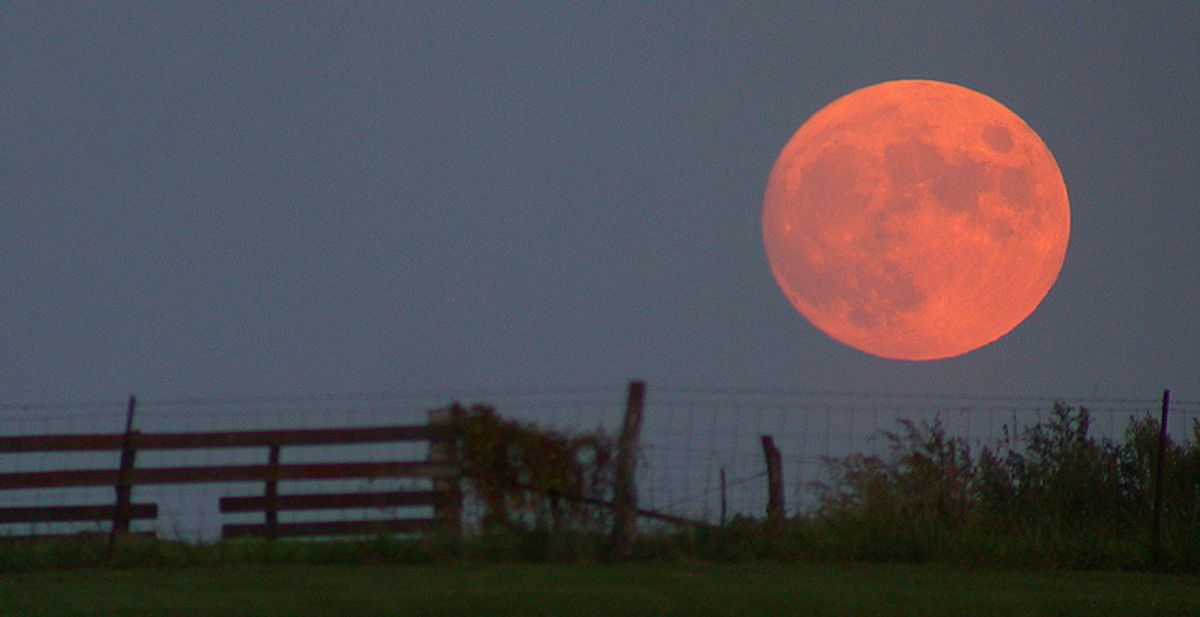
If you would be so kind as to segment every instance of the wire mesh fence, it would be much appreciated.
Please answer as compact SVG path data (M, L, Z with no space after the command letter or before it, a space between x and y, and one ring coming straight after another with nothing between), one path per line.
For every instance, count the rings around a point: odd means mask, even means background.
M656 387L652 383L647 392L637 476L639 507L716 525L735 516L763 517L767 502L766 466L761 437L769 434L781 453L787 514L807 513L818 504L814 483L830 481L828 461L853 454L887 455L886 431L897 431L901 421L941 424L949 435L965 439L974 450L995 445L1048 418L1057 401L1089 410L1093 438L1119 441L1132 419L1159 415L1162 400L1156 396L1128 399L1083 397L971 396L910 393ZM344 395L138 401L134 425L144 433L344 428L425 424L429 411L458 403L491 405L501 416L565 434L600 430L614 436L620 431L626 400L623 385L609 387L441 392L390 392ZM217 505L221 497L262 495L262 482L216 482L134 487L133 502L158 504L158 519L134 521L132 530L155 533L159 538L205 541L219 537L222 523L257 522L262 513L220 513ZM66 404L0 404L0 436L114 434L124 431L125 401ZM426 459L430 453L427 441L323 447L293 446L281 451L282 463L310 463L364 460ZM0 452L0 471L11 474L56 469L114 469L121 453L113 451L78 452ZM138 454L137 467L263 464L267 448L153 450ZM113 503L111 486L0 491L0 507L43 506L86 503ZM430 480L416 478L280 482L279 492L429 490ZM282 512L280 519L295 522L333 517L364 519L426 514L427 506L388 509ZM1174 441L1192 441L1200 415L1200 400L1172 400L1167 431ZM109 522L0 524L0 536L108 530ZM480 515L480 504L466 502L467 529Z
M933 395L881 392L778 391L751 390L662 388L649 398L644 441L645 485L642 495L648 506L711 522L737 515L763 517L767 502L766 464L760 436L770 435L781 452L787 513L806 513L817 505L816 484L830 481L830 461L854 454L886 456L890 445L886 434L899 432L903 420L921 427L938 421L949 436L963 438L975 453L1014 440L1030 427L1048 420L1057 403L1087 409L1091 420L1089 434L1099 440L1120 441L1131 420L1148 416L1158 419L1161 398L1127 399L1080 397L1074 399L1050 397ZM1200 417L1200 401L1173 402L1168 427L1173 440L1193 440L1193 428ZM722 469L726 488L721 488Z

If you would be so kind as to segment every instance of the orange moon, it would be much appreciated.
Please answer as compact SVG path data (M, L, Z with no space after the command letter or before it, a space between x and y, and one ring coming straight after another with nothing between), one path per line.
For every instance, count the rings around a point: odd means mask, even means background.
M962 355L998 340L1017 326L1036 309L1056 280L1064 260L1070 232L1070 211L1065 183L1055 159L1040 137L1016 114L992 98L958 85L928 80L902 80L865 87L835 100L807 120L786 144L770 172L765 194L762 221L765 249L774 277L791 304L818 329L848 346L879 357L906 360L934 360Z

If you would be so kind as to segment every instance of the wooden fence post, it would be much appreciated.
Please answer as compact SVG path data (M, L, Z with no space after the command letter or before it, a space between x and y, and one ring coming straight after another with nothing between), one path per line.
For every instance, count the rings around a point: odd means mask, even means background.
M781 457L779 449L775 446L772 436L762 435L761 439L766 461L768 485L767 519L771 522L777 522L783 519L784 513L784 496Z
M118 536L129 532L130 526L131 510L130 506L132 490L131 479L136 452L133 425L136 408L136 397L131 395L128 401L125 428L123 435L119 467L115 487L115 499L112 523L108 541L108 559L112 558L116 541Z
M269 448L269 479L265 482L264 493L265 502L264 519L266 530L266 535L269 540L275 540L278 536L278 482L280 455L280 444L272 444Z
M641 381L631 381L628 388L627 402L622 430L618 443L614 483L614 517L612 535L616 555L622 558L630 556L632 552L632 540L636 532L638 503L635 476L645 394L645 383Z
M1152 531L1152 544L1151 549L1152 561L1157 564L1160 559L1163 505L1163 487L1165 471L1165 461L1167 450L1170 391L1164 390L1162 400L1160 426L1155 474Z
M433 490L436 494L434 509L434 519L437 525L451 534L461 535L463 498L460 479L456 477L449 478L435 476L433 480ZM428 461L432 464L454 465L458 464L453 443L453 436L449 434L453 417L450 409L436 409L428 411L428 424L430 431L429 441L430 445Z

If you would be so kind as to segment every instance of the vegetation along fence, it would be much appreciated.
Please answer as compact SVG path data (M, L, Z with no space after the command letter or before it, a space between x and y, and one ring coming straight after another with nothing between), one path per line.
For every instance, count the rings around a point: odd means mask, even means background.
M1038 464L1065 464L1051 442L1056 438L1086 445L1098 466L1108 465L1128 504L1122 512L1150 521L1151 510L1179 517L1200 502L1200 479L1187 476L1190 455L1200 471L1200 447L1196 447L1200 401L1156 396L1137 398L974 396L880 392L645 387L636 382L628 387L430 392L389 392L348 395L0 405L0 536L128 532L192 541L239 536L322 536L421 531L436 527L469 532L496 523L581 520L612 531L657 524L723 525L736 518L781 519L834 510L863 498L863 481L910 481L913 451L935 462L942 479L958 471L972 476L973 487L1017 500L1047 482L1034 476ZM1176 460L1185 472L1157 474L1154 465ZM1007 486L987 473L1010 473Z

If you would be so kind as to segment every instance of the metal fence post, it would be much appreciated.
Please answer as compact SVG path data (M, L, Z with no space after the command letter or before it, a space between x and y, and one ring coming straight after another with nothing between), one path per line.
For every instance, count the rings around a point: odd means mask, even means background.
M727 518L727 492L726 471L724 467L720 467L720 525L724 528Z
M1162 400L1160 425L1154 485L1154 492L1151 553L1153 563L1159 563L1161 556L1161 545L1165 464L1165 459L1167 454L1168 426L1170 390L1164 390Z

